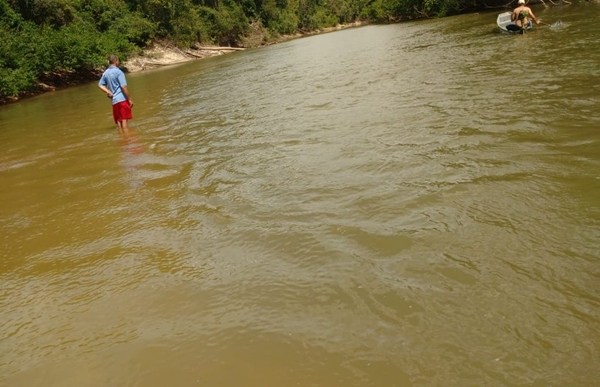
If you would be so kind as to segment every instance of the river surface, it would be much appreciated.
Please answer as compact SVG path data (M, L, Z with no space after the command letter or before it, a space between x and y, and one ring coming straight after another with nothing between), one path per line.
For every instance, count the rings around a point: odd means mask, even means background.
M0 386L597 386L600 375L600 5L584 3L534 10L548 24L522 36L503 35L495 28L496 13L474 14L435 20L345 30L127 76L135 104L131 133L124 137L113 127L109 103L93 83L0 107L0 259Z

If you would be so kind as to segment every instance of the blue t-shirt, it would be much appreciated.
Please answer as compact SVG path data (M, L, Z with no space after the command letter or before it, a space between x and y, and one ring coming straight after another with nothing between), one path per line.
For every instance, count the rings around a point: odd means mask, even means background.
M114 105L127 99L122 90L122 86L127 86L127 85L124 73L117 67L112 65L106 70L105 70L99 82L99 85L107 87L113 95L112 100L112 104Z

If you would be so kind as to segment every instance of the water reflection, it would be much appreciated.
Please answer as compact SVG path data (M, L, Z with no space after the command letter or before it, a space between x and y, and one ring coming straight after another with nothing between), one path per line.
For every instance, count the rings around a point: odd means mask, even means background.
M144 146L141 144L135 129L129 128L127 129L118 129L119 141L119 145L121 149L121 164L125 171L125 177L129 182L131 188L139 188L143 183L143 182L139 175L139 168L144 162L143 158L145 151Z

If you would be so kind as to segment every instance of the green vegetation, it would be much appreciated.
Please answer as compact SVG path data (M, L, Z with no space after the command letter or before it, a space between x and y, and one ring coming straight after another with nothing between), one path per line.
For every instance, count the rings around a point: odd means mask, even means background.
M182 47L188 47L194 43L240 46L251 30L250 26L258 26L267 40L286 34L311 31L346 23L361 21L380 23L427 17L435 17L472 10L483 6L482 0L0 0L0 100L34 91L41 81L56 79L69 74L95 74L104 66L107 53L115 53L124 59L158 39L171 41Z

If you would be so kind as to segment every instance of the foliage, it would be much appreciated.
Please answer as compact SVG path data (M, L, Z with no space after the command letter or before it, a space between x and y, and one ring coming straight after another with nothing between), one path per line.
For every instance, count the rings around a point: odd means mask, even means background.
M76 10L71 2L67 0L37 0L31 2L32 6L32 13L33 21L40 25L49 25L57 28L63 26L67 25L75 20L77 11Z
M5 54L0 59L0 97L13 96L35 88L37 81L45 74L58 71L70 72L75 71L88 71L99 67L106 62L106 53L114 52L124 57L136 47L120 34L109 32L102 34L97 33L95 26L86 21L77 21L62 28L56 29L49 25L39 26L33 22L13 17L9 23L4 20L0 21L0 32L3 37L0 41L0 50Z
M137 12L131 12L124 17L118 18L113 21L109 30L118 37L124 38L129 42L139 47L144 47L151 43L156 36L156 27L154 24Z
M297 31L299 25L298 8L299 0L293 0L289 1L283 0L264 0L260 12L261 23L270 30L277 34L291 34Z
M22 20L22 16L9 5L6 0L0 0L0 25L9 28L17 28L19 24L20 24Z

